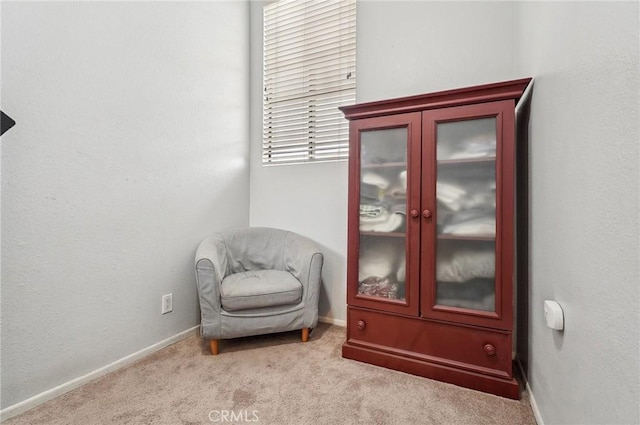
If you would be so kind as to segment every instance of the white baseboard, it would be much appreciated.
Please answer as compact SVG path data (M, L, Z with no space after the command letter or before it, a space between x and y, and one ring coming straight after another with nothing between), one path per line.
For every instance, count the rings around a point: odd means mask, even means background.
M534 395L528 382L527 376L524 371L523 367L519 359L516 362L520 370L520 375L524 381L526 390L529 397L530 404L537 424L540 425L544 425L542 418L535 399Z
M67 382L22 401L4 409L0 410L0 421L3 421L33 408L52 399L72 390L90 382L111 372L126 366L155 352L189 336L200 330L198 325L166 339L120 359L100 368Z
M318 318L319 322L326 323L338 326L345 327L346 327L346 320L337 319L329 317L320 317Z

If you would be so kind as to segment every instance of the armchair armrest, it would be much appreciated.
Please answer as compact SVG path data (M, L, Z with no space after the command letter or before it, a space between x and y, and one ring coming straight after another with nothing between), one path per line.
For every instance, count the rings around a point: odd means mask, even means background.
M226 273L227 265L227 261L226 250L224 242L220 235L215 235L204 240L200 243L196 251L195 258L196 280L198 291L201 314L201 333L205 336L212 333L207 331L207 328L220 326L220 321L219 316L221 311L220 290L220 284Z
M284 264L285 270L293 274L301 283L303 287L303 301L310 306L317 306L319 301L319 295L321 283L321 274L324 257L322 253L314 242L303 236L293 233L288 233L286 240L283 260ZM317 308L307 308L305 312L304 322L306 327L313 328L316 326L318 317Z

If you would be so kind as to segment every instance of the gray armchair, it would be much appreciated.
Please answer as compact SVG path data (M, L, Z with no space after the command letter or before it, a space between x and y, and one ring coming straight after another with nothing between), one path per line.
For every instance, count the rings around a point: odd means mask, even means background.
M234 230L218 233L202 241L197 249L195 259L196 277L201 313L201 334L210 344L212 354L217 355L219 351L218 340L295 330L302 330L302 341L307 342L310 330L316 326L318 318L318 305L323 255L311 240L295 233L279 229L254 227Z

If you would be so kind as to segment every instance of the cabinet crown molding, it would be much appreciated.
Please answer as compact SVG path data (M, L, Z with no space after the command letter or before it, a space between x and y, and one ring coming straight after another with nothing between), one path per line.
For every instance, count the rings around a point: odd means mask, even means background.
M532 80L532 77L502 82L480 85L397 98L355 104L339 108L348 120L402 113L427 110L452 106L458 106L496 101L513 99L517 103L522 96L526 88Z

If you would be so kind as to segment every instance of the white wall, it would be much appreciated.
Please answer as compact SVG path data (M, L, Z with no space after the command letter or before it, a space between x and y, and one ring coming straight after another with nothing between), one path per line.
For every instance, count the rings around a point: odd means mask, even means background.
M199 324L193 258L198 241L218 229L248 224L248 191L249 11L247 2L108 2L22 3L2 2L2 107L18 124L2 137L2 408L10 406ZM174 313L160 315L161 295L173 292Z
M513 13L515 8L511 2L361 1L357 5L357 101L362 102L419 94L511 79L515 78L515 50Z
M535 76L530 126L530 258L529 383L545 424L640 424L638 408L640 382L639 285L639 124L640 86L639 2L620 3L606 2L528 2L517 4L518 72ZM553 331L544 325L543 304L544 299L555 299L564 307L566 325L564 332Z
M514 78L515 63L513 35L513 4L507 3L371 2L357 2L357 99L362 102L500 80ZM286 228L307 235L320 243L325 254L323 273L324 290L321 294L320 315L346 321L347 185L347 162L267 167L261 166L262 44L262 5L258 2L251 2L252 95L251 162L251 224Z

